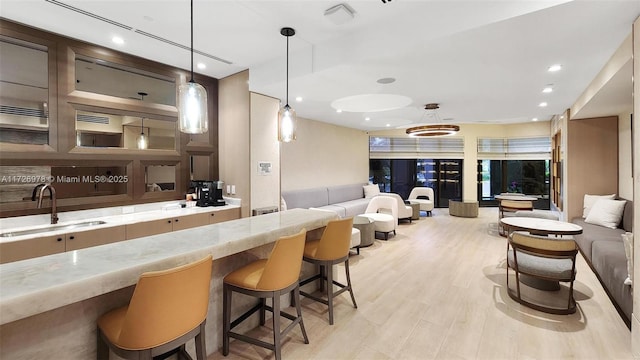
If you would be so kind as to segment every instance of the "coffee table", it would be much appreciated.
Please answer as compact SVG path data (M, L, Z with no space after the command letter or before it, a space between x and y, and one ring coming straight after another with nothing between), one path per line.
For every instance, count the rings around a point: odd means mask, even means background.
M574 235L581 234L583 230L581 226L571 223L554 220L540 218L520 217L509 217L500 219L501 224L508 229L507 234L517 230L528 231L533 234L540 235Z

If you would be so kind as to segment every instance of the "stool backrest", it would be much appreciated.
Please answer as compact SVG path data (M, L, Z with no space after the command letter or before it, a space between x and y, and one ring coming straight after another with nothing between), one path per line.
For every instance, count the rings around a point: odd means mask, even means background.
M302 259L306 237L306 229L302 229L299 233L289 236L285 236L277 240L264 268L262 275L256 286L256 290L279 290L285 288L298 281L302 264Z
M119 338L121 346L126 349L133 350L152 348L173 340L198 326L206 319L208 309L212 266L212 256L211 255L193 263L166 270L143 273L140 277L127 311Z
M349 251L353 224L353 218L347 218L345 219L329 221L323 232L314 257L321 260L333 260L342 258L348 255Z

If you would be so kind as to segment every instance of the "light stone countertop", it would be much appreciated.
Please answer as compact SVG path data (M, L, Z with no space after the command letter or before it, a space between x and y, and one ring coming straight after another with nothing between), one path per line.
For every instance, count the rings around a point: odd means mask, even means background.
M287 211L246 218L99 246L0 265L0 325L130 286L135 284L143 272L166 269L192 262L210 254L217 259L276 241L281 236L294 234L304 227L308 230L321 228L330 220L335 219L336 215L327 212L303 209L293 209Z
M0 224L1 233L5 233L43 228L54 226L63 226L88 221L104 221L104 224L81 227L72 230L66 229L60 229L32 234L4 237L0 237L0 243L25 240L47 236L64 234L71 231L79 232L124 225L188 215L214 212L241 207L233 204L215 207L199 207L179 208L179 202L169 202L152 204L153 208L126 214L121 213L123 207L118 207L111 211L94 210L65 212L59 213L60 221L55 225L50 225L50 214L1 219ZM161 209L162 204L167 209Z

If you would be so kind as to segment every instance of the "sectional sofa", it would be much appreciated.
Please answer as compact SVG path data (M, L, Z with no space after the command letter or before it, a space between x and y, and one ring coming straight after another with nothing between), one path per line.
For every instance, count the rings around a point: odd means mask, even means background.
M574 218L572 222L583 227L583 233L574 237L583 256L596 274L609 296L629 327L633 305L632 290L631 286L623 284L628 275L627 263L622 234L632 231L633 215L633 201L626 201L622 219L618 229L612 229L586 222L582 217Z
M334 211L342 218L355 216L364 213L370 200L364 197L364 184L350 184L330 187L323 187L299 190L283 191L282 194L287 209L300 208L317 208Z

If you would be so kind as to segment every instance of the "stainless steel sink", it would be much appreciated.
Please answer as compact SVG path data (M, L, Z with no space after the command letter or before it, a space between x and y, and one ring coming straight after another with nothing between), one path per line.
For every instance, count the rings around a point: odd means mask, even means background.
M106 224L106 221L87 221L78 223L62 225L54 225L46 227L16 231L10 232L0 233L0 237L11 237L18 236L35 234L54 231L63 230L71 230L86 227L99 225Z

